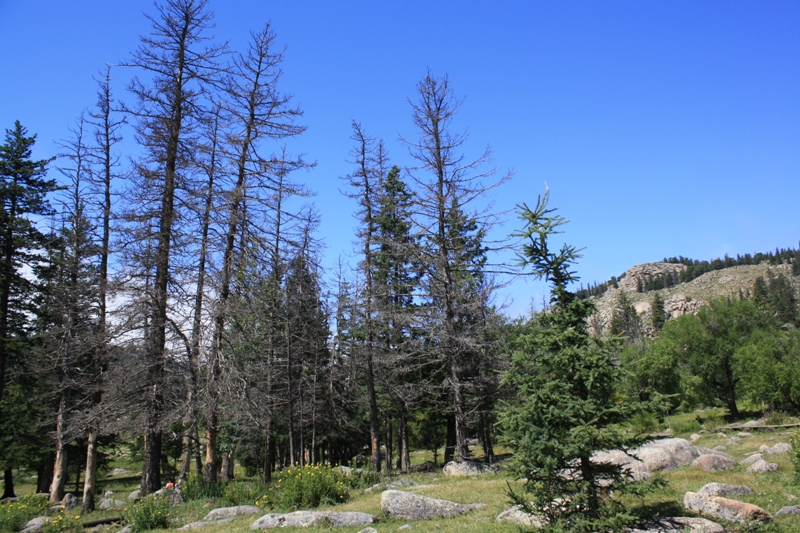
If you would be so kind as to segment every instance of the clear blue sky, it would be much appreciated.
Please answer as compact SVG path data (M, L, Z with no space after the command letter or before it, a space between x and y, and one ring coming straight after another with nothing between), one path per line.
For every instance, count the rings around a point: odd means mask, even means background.
M497 210L507 210L523 200L532 203L548 183L553 201L571 221L565 239L587 249L578 270L584 281L602 281L638 263L679 255L703 259L798 245L800 230L800 1L497 1L320 1L210 0L217 22L216 34L241 50L249 34L271 19L279 41L286 45L283 90L293 94L304 110L308 132L289 146L319 163L303 177L318 194L314 201L323 217L320 235L327 243L325 265L352 251L354 203L339 194L347 166L351 119L359 120L368 132L384 138L396 165L411 163L398 135L415 138L408 102L425 71L449 75L457 94L466 98L455 125L471 132L465 155L476 157L487 144L494 150L493 165L515 170L515 178L492 197ZM39 137L36 157L56 154L55 140L64 139L79 113L94 104L96 87L92 78L105 64L124 61L150 27L142 12L154 13L152 2L132 0L0 0L0 128L10 128L16 118ZM512 313L520 312L543 290L539 284L515 284ZM126 99L121 73L116 96ZM513 218L502 231L512 232Z

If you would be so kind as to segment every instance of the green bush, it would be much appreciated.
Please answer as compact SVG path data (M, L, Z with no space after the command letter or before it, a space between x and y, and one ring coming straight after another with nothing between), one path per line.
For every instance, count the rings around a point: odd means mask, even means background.
M224 490L222 498L227 501L232 505L236 506L241 505L252 505L266 494L269 490L267 486L260 482L243 482L231 481L224 486Z
M44 495L30 495L20 497L18 502L4 504L0 504L0 531L18 531L23 528L26 523L33 518L46 514L49 507L48 501Z
M199 474L190 474L185 483L181 485L181 495L186 500L214 499L223 497L226 488L224 484L220 482L215 482L207 483Z
M149 496L127 508L122 514L125 523L130 526L133 532L138 532L156 529L167 529L169 526L169 513L170 507L168 497L162 496Z
M315 465L310 465L303 467L291 467L277 474L277 478L273 486L265 495L256 502L261 507L283 509L313 508L323 504L333 504L342 503L348 500L350 496L350 482L347 475L339 469Z

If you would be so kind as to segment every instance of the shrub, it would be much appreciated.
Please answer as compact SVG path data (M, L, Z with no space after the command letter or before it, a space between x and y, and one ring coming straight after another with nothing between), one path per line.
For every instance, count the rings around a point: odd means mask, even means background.
M216 498L223 497L226 488L224 484L219 482L206 483L199 474L192 474L187 477L186 483L181 486L181 495L186 500L194 500Z
M168 497L162 496L148 496L148 497L136 503L121 513L125 523L130 526L133 532L137 532L155 529L165 529L169 527L169 501Z
M224 486L224 490L222 498L235 506L242 505L252 505L259 499L265 495L268 491L268 487L260 482L229 482Z
M257 501L257 505L264 507L273 507L281 509L313 508L323 504L330 504L343 503L349 499L349 490L350 484L346 474L339 469L315 465L310 465L303 467L291 467L278 473L276 482L270 490L261 498Z
M26 523L33 518L46 514L49 507L47 499L42 495L29 495L20 497L18 502L4 504L0 504L0 531L18 531L23 528Z

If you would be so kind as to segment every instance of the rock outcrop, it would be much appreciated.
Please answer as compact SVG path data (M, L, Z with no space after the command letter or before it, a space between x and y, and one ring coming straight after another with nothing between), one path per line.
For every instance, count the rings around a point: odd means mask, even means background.
M370 514L358 512L313 511L297 511L285 514L277 513L272 513L262 516L251 525L250 530L269 529L283 527L301 527L324 526L338 527L349 526L365 526L374 523L374 517Z
M695 446L687 440L679 438L668 438L651 442L627 453L619 450L596 453L592 458L593 462L606 463L624 466L634 480L648 479L651 472L663 470L674 470L683 465L688 464L709 451L704 448Z
M474 475L489 473L498 473L501 469L496 465L489 465L482 463L467 461L450 461L443 468L443 472L445 476L460 477L466 477Z
M672 517L668 518L664 518L645 524L645 529L637 528L628 529L628 533L726 533L726 530L720 525L707 519L694 517Z
M697 492L687 492L684 497L683 507L710 517L735 522L745 522L750 520L769 521L772 517L768 512L755 505L719 496L715 496L706 492L713 492L713 489L707 489L704 493L705 486Z
M543 522L533 515L524 511L521 505L514 505L514 506L502 512L496 517L496 521L508 521L515 524L526 527L530 527L539 529L544 526Z
M714 453L712 454L704 454L697 458L692 463L693 467L702 469L709 472L732 469L736 466L736 462L732 460L732 459L721 454Z
M253 505L244 505L240 506L227 507L214 509L207 514L203 519L203 521L214 521L222 519L230 518L255 514L260 514L264 512L260 508Z
M403 491L387 490L381 494L381 508L387 515L408 520L420 520L444 517L452 517L486 505L481 503L471 504L463 504L445 500L431 498Z
M746 472L751 473L764 473L774 471L779 469L779 465L776 463L770 463L762 459L755 462L749 467L747 468Z

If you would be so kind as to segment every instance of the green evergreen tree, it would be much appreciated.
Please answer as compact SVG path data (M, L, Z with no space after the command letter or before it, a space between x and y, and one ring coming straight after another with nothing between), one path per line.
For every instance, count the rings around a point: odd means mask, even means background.
M664 308L665 302L663 297L660 292L655 292L651 301L651 322L654 333L658 333L662 328L667 319L666 312Z
M654 406L653 402L625 402L615 394L623 379L623 373L614 362L620 343L614 338L605 340L592 337L587 331L586 322L595 307L589 300L579 300L566 286L578 278L571 269L580 255L578 249L566 244L558 251L549 249L549 239L567 221L547 207L549 194L544 193L533 210L523 205L519 214L528 227L516 235L526 240L520 256L522 265L531 267L534 275L547 279L551 284L551 311L537 315L537 328L519 338L502 382L514 390L516 398L502 413L501 422L507 441L514 446L518 474L526 479L523 494L512 493L512 498L530 512L546 519L545 531L557 532L619 531L635 520L616 496L636 487L620 466L592 461L591 456L601 450L630 449L644 442L643 436L625 432L624 426L634 415ZM614 497L602 496L614 492Z
M14 366L21 364L21 360L29 345L30 319L36 312L32 305L38 286L37 282L23 274L26 268L37 270L42 266L43 258L39 252L48 249L50 238L37 227L35 220L52 212L46 196L57 189L56 181L46 178L47 168L52 159L35 161L31 159L32 149L36 139L36 135L28 137L26 129L17 120L12 130L6 130L5 144L0 145L0 435L4 436L0 442L0 466L4 471L5 490L0 498L14 497L12 469L17 459L7 452L12 443L5 441L15 433L8 427L15 422L6 413L4 393L13 375Z

